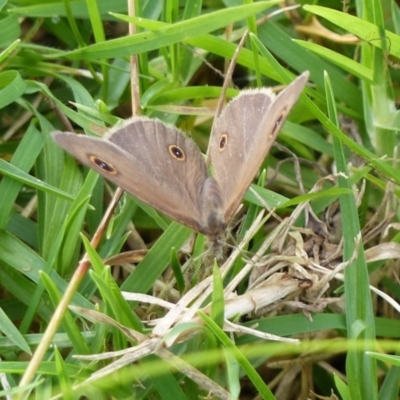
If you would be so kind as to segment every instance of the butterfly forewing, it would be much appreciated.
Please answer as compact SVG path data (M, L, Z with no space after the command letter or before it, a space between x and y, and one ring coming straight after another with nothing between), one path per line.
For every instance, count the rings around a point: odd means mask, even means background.
M193 141L183 135L177 128L164 124L157 120L142 118L135 118L114 129L108 134L106 139L98 139L66 132L57 132L53 135L57 143L81 161L134 196L172 218L198 231L203 231L203 219L201 203L201 195L202 187L207 178L207 169L202 154Z
M221 190L224 207L225 222L228 222L237 208L260 167L261 164L268 153L282 125L305 85L309 74L305 72L277 96L267 89L245 90L239 96L229 103L221 115L214 124L209 150L214 176Z

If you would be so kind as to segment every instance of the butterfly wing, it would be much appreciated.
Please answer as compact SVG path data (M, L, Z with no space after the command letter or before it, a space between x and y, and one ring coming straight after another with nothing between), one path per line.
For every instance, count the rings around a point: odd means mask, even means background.
M224 205L224 217L226 224L235 212L273 143L290 110L296 102L308 79L308 72L301 75L276 97L269 89L246 90L228 104L220 116L216 119L210 140L209 151L214 176L220 188Z
M111 130L104 139L94 138L83 135L78 135L68 132L56 132L52 135L58 144L82 162L132 195L172 218L193 229L201 232L203 228L201 200L201 191L207 176L207 169L202 154L193 141L186 137L176 128L165 124L158 120L143 118L134 118Z

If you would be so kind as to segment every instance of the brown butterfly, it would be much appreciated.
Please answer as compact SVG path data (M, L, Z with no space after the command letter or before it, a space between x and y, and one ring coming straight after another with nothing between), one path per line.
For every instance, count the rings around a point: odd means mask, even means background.
M300 95L308 79L309 73L305 72L276 96L269 88L244 90L226 106L220 116L216 118L210 140L208 153L214 176L209 175L207 165L201 152L195 143L174 126L168 125L158 120L141 117L134 117L113 128L102 138L95 138L68 132L54 132L53 137L58 144L82 162L122 188L129 193L175 220L216 240L225 230L228 223L241 202L244 195L276 138L288 114Z

